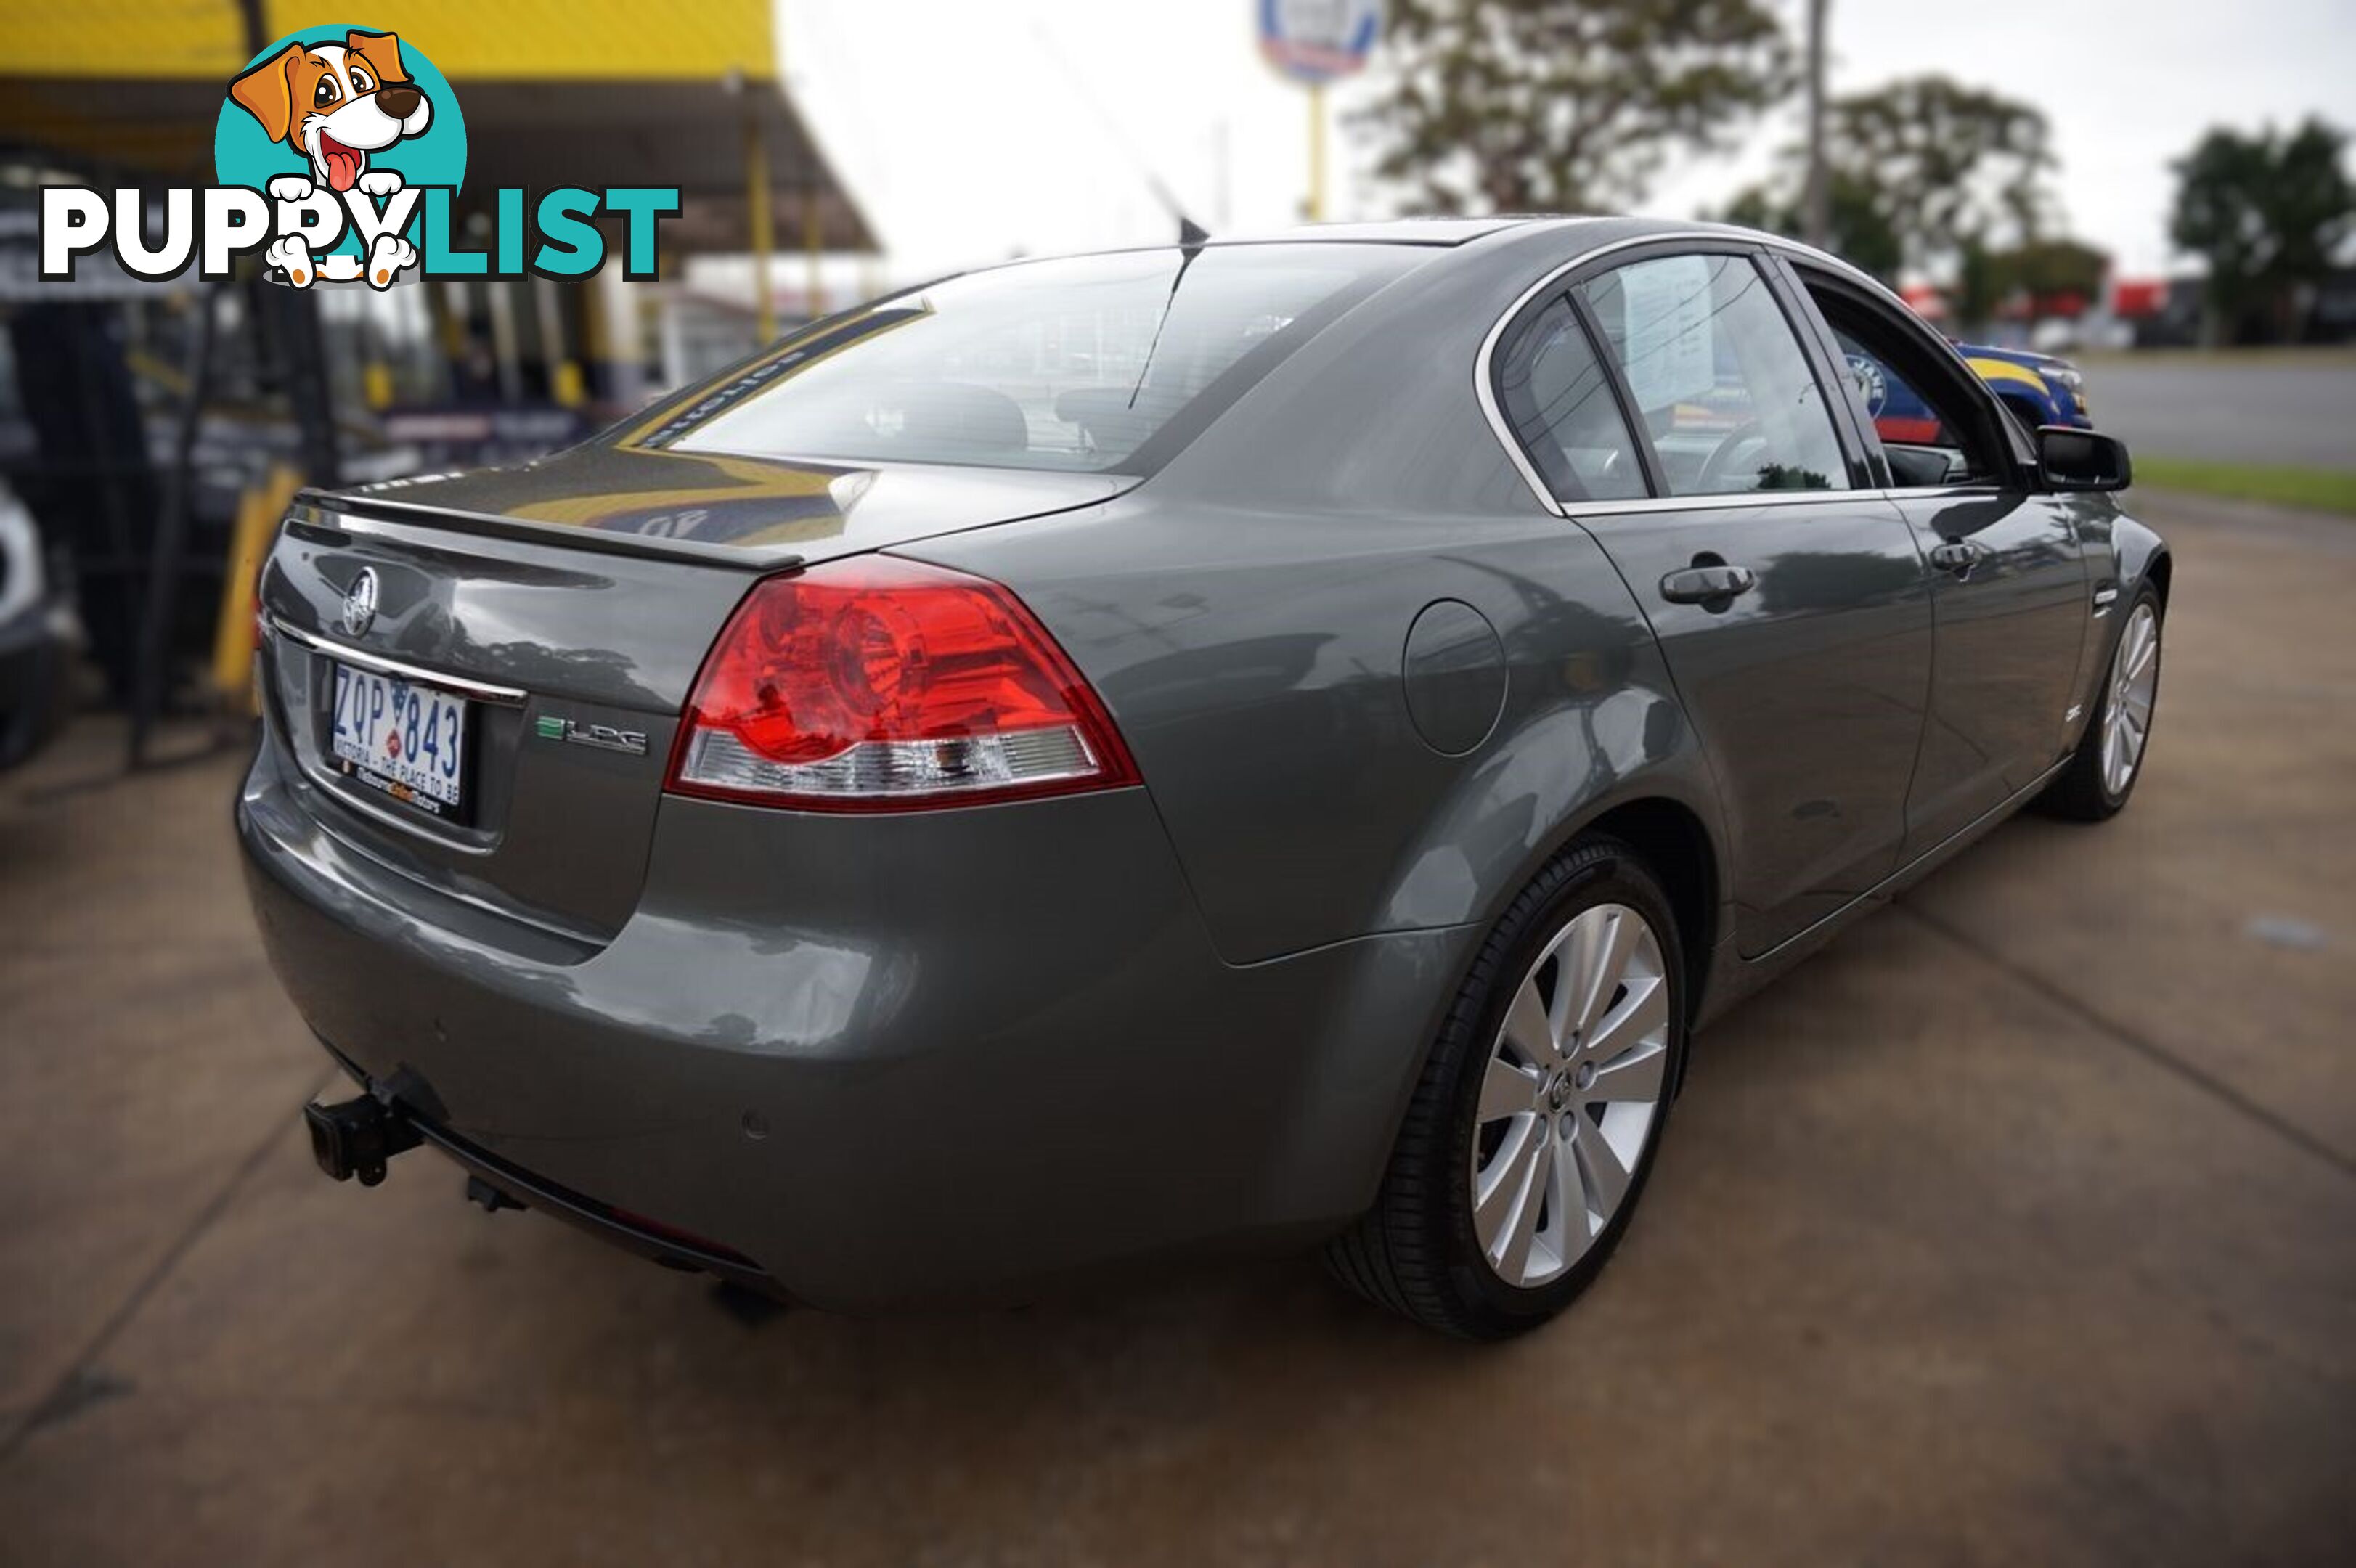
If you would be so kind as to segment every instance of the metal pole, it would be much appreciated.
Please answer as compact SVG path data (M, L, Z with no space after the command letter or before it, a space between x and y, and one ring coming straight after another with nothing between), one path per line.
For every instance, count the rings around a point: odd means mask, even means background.
M769 180L765 144L761 135L757 106L748 102L744 123L744 151L747 185L747 208L754 268L754 290L758 341L765 346L776 337L776 316L770 267L773 238L769 197Z
M509 404L521 400L520 347L513 307L512 283L507 280L489 280L484 284L485 301L491 333L495 382L499 400Z
M1806 170L1804 215L1804 239L1811 245L1825 249L1829 240L1829 193L1824 145L1826 24L1829 0L1809 0L1807 50L1807 91Z
M332 488L340 483L339 463L319 304L314 291L287 290L273 295L266 283L258 285L252 296L259 312L266 310L275 317L277 330L272 335L282 356L283 384L297 434L308 484ZM247 55L258 55L271 40L263 0L236 0Z
M1321 222L1324 219L1326 172L1324 91L1323 83L1312 82L1308 89L1310 148L1310 177L1306 216L1310 222Z
M827 315L821 267L823 246L822 215L819 193L814 187L806 187L801 195L803 237L807 265L806 303L808 317L814 321Z
M177 423L166 496L159 510L153 552L149 564L135 663L127 764L132 771L143 766L149 732L161 713L169 691L170 645L193 490L193 451L210 381L215 332L216 301L212 288L200 288L196 297L197 318L189 348L184 399Z

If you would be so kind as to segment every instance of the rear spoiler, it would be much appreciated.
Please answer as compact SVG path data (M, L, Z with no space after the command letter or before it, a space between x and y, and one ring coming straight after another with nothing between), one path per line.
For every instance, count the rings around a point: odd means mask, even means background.
M695 561L757 576L804 565L805 556L786 547L726 544L610 530L369 496L364 496L305 487L294 496L290 516L311 512L308 521L363 533L371 532L370 523L410 527L566 547L593 552Z

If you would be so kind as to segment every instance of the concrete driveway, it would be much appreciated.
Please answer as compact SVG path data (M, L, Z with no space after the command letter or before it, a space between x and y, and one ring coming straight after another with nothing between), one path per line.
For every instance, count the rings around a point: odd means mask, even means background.
M249 932L225 824L233 760L56 794L112 761L93 731L0 795L0 1535L8 1563L2195 1563L2356 1561L2356 527L2142 496L2180 558L2151 769L2130 813L2096 830L2020 820L1706 1035L1644 1212L1603 1282L1565 1321L1508 1347L1477 1349L1430 1339L1354 1303L1304 1261L1248 1264L1006 1314L860 1322L804 1314L749 1322L695 1281L611 1253L545 1220L463 1208L455 1170L419 1154L372 1192L318 1178L293 1113L327 1074L267 975Z

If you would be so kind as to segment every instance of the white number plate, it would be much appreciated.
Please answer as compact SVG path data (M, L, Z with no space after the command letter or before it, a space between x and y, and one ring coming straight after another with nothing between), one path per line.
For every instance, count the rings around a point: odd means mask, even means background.
M331 753L359 781L434 816L455 816L463 806L469 703L464 699L393 677L334 663L335 703L330 735Z

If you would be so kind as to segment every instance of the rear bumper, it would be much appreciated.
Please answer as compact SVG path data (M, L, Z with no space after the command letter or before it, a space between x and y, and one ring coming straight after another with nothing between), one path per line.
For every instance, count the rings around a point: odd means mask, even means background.
M416 1084L444 1149L540 1207L552 1193L582 1212L622 1211L719 1244L794 1298L840 1309L1022 1296L1047 1281L1153 1253L1317 1234L1370 1200L1397 1118L1470 938L1462 929L1385 935L1239 968L1216 958L1148 797L1138 789L974 810L882 817L818 816L676 799L663 801L637 910L608 944L585 950L431 889L372 859L325 826L310 786L267 740L236 806L252 901L279 977L316 1032L368 1079Z
M370 1152L397 1154L422 1145L433 1147L518 1207L531 1210L586 1232L614 1246L671 1268L708 1273L767 1294L781 1294L774 1281L749 1259L716 1243L676 1232L654 1221L574 1192L487 1153L400 1100L401 1081L382 1085L365 1083L365 1075L329 1047L329 1053L371 1093L349 1104L370 1105L370 1124L384 1128ZM348 1143L335 1133L342 1108L313 1104L305 1107L305 1120L312 1132L315 1156L327 1172L340 1180L357 1173L365 1187L384 1179L384 1163L355 1171Z

